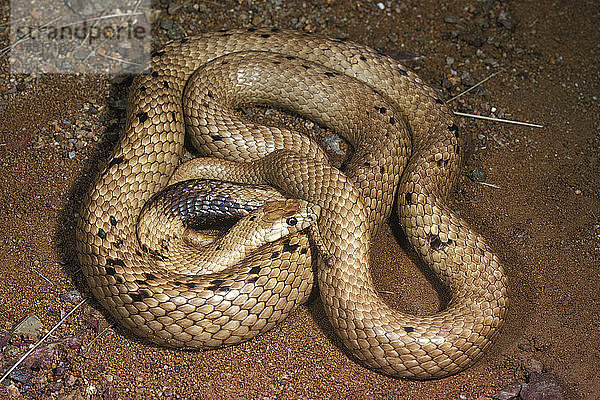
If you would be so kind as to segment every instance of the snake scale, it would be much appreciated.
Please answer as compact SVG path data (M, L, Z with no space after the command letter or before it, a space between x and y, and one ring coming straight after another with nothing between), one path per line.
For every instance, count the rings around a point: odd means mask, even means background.
M335 331L349 351L370 368L389 375L415 379L440 378L457 372L473 364L499 333L508 305L507 281L501 263L482 237L445 203L459 169L462 149L457 125L436 92L398 62L367 47L344 40L282 30L252 29L215 32L172 42L152 56L150 66L135 79L131 89L125 129L109 161L83 201L77 228L77 249L82 270L96 298L119 321L136 334L161 345L184 348L212 348L239 343L269 329L307 299L313 285L314 268L323 305ZM175 252L164 241L138 240L138 218L145 203L169 183L195 178L274 186L287 197L304 199L319 208L320 214L314 226L287 235L252 252L245 260L223 271L206 271ZM412 316L390 308L378 297L369 272L369 242L390 214L396 197L399 220L409 241L452 293L448 307L433 315ZM355 150L343 173L328 164L323 152L304 136L285 130L240 122L232 110L243 104L266 104L287 108L343 134ZM181 165L186 125L195 145L204 156ZM151 223L147 231L163 229Z

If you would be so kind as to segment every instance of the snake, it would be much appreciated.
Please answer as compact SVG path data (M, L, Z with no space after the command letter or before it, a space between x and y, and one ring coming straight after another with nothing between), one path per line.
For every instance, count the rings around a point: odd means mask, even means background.
M129 94L125 128L112 155L83 199L76 230L77 256L93 295L114 318L137 335L160 345L189 349L208 349L237 344L272 328L309 297L315 280L330 324L350 354L374 371L400 378L419 379L441 378L466 369L481 357L501 331L508 307L508 287L503 265L484 238L448 205L448 198L459 173L463 149L459 127L439 94L401 63L366 46L341 38L333 39L307 33L275 28L250 28L206 33L174 41L152 54L149 65L134 80ZM139 241L140 215L147 201L170 184L188 184L201 180L226 180L241 185L267 185L275 187L286 199L302 199L319 211L304 228L257 247L244 260L222 270L207 271L170 252L169 244L151 239ZM414 316L389 307L379 296L370 275L369 244L391 214L395 203L401 228L414 249L448 289L451 301L441 310L431 315ZM324 152L307 137L283 128L268 128L254 122L240 122L234 110L244 104L265 104L290 110L342 134L355 151L342 171L330 165ZM202 156L183 162L186 131ZM149 223L147 231L164 229Z

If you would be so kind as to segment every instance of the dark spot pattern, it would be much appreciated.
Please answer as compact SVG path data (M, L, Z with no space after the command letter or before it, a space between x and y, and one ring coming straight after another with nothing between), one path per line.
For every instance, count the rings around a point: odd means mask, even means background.
M438 250L444 246L444 242L442 242L439 236L440 235L434 235L430 233L426 235L426 239L427 243L431 249L436 250Z
M108 275L112 276L116 275L116 269L110 266L105 266L105 273Z
M296 251L300 246L297 244L292 245L289 240L287 240L283 242L283 251L285 252L292 253Z
M394 117L390 117L389 119L389 123L392 125L395 125L395 119Z
M214 135L211 135L211 138L215 141L221 141L223 140L223 136L218 134Z
M156 276L151 273L145 273L145 278L148 280L155 280L156 278Z
M247 29L247 32L252 32L256 31L256 28L251 27Z
M410 333L414 331L414 327L404 327L405 332Z
M445 103L441 100L436 98L435 101L436 104L442 104Z
M362 61L366 61L367 60L365 56L360 56L360 60Z
M163 50L155 52L154 51L151 55L151 57L160 57L164 55L165 53L165 51Z
M364 162L364 166L369 167L371 166L370 162L366 161Z
M107 259L107 265L110 266L114 266L116 265L125 268L126 266L124 262L122 260L118 259Z
M271 255L271 259L277 259L280 255L281 254L277 251L273 252Z
M170 258L159 251L154 249L153 249L149 251L150 254L153 258L158 259L162 261L169 260Z
M213 98L214 97L212 92L210 90L209 92L208 90L207 95L209 98Z
M115 245L116 248L120 248L122 246L123 242L123 240L119 238L117 238L114 245Z
M109 221L112 226L116 226L117 222L116 218L114 216L110 216L109 219Z
M168 89L169 87L169 85L168 81L164 80L166 81L163 81L163 87Z
M198 285L194 282L186 282L184 283L182 284L190 289L193 289Z
M337 73L329 71L324 74L329 77L333 77L337 75Z
M296 57L288 55L287 55L283 58L285 58L289 60L294 60Z
M227 292L230 290L230 286L225 286L214 285L207 287L208 288L206 289L214 292L218 291L223 292Z
M385 169L384 166L381 166L380 169L380 174L384 174Z
M403 76L407 76L408 74L406 70L399 68L398 67L398 72Z
M146 87L144 86L140 86L139 89L140 92L144 93L146 91Z
M249 274L259 274L259 273L261 269L262 268L258 266L254 266L256 267L251 268L249 272Z
M448 127L448 129L449 131L454 132L455 137L459 138L459 129L457 125L455 124L454 124Z
M155 78L159 76L159 73L157 71L153 71L151 74L151 76Z
M141 112L136 115L140 123L144 123L148 118L149 117L147 112Z
M376 111L377 109L381 114L385 114L387 111L388 110L384 107L375 107Z
M106 232L101 228L99 228L98 231L97 236L101 238L102 240L106 239Z
M276 33L280 32L280 29L275 27L273 27L272 29L271 27L271 32Z
M181 42L182 44L187 42L189 39L187 38L183 38L180 40L180 44Z
M114 165L118 165L124 161L124 158L122 157L114 157L109 163L107 169L108 170L114 166Z
M405 202L408 204L412 204L412 193L407 193L409 192L405 193Z
M269 38L272 36L269 34L261 34L260 37L265 38Z
M136 292L129 292L128 294L132 300L132 302L141 302L143 299L143 297L140 293Z
M329 268L333 267L333 258L331 255L327 254L321 254L321 258L325 265Z

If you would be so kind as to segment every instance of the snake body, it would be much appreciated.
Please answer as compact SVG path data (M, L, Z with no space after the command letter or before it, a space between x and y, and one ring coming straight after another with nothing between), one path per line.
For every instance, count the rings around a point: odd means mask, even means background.
M153 55L151 66L135 79L130 94L126 127L112 157L83 202L77 229L78 256L93 293L104 307L126 327L156 343L174 347L211 348L245 341L274 326L309 295L313 280L313 249L305 232L298 232L261 247L243 262L228 270L201 275L183 260L165 257L161 248L141 244L137 237L139 215L146 202L169 182L198 177L277 186L286 196L306 199L321 210L314 233L318 251L317 279L324 307L335 330L350 352L371 368L390 375L418 379L436 378L455 373L471 365L491 343L503 324L508 303L507 284L500 261L481 237L444 202L458 173L461 151L457 124L435 92L401 64L366 47L340 39L331 39L290 31L251 29L210 33L172 43ZM449 307L433 315L415 317L387 307L378 296L369 273L369 241L389 215L396 195L400 222L409 241L452 293ZM346 135L356 152L343 173L327 164L322 153L307 139L286 131L239 123L225 108L239 106L235 99L239 90L242 103L264 103L287 107ZM195 159L176 170L182 158L184 138L184 104L194 144L206 154L224 159Z

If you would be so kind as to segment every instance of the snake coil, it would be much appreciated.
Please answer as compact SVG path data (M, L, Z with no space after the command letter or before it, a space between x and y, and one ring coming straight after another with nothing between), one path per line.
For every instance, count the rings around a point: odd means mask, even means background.
M313 250L303 230L261 247L243 262L227 270L198 274L192 258L184 257L164 242L138 241L138 218L145 203L171 181L199 178L276 186L287 197L303 198L319 207L317 279L324 307L336 332L350 352L374 370L395 376L418 379L437 378L458 372L472 364L490 344L502 327L508 303L507 284L501 263L481 236L444 203L459 170L461 147L457 124L434 90L399 63L364 46L341 39L329 39L302 33L272 29L252 29L210 33L173 42L154 54L149 67L137 77L131 89L125 130L110 160L84 200L77 228L77 245L80 264L95 297L117 320L140 336L166 346L188 348L211 348L239 343L269 329L288 315L294 306L305 301L313 285ZM399 219L408 240L451 292L450 306L436 314L416 317L390 308L378 297L369 273L369 242L389 215L396 196ZM233 110L243 104L258 103L288 108L344 134L356 151L343 173L328 164L322 151L306 138L289 131L240 122ZM175 171L182 160L186 122L195 146L204 154L215 158L196 158Z

